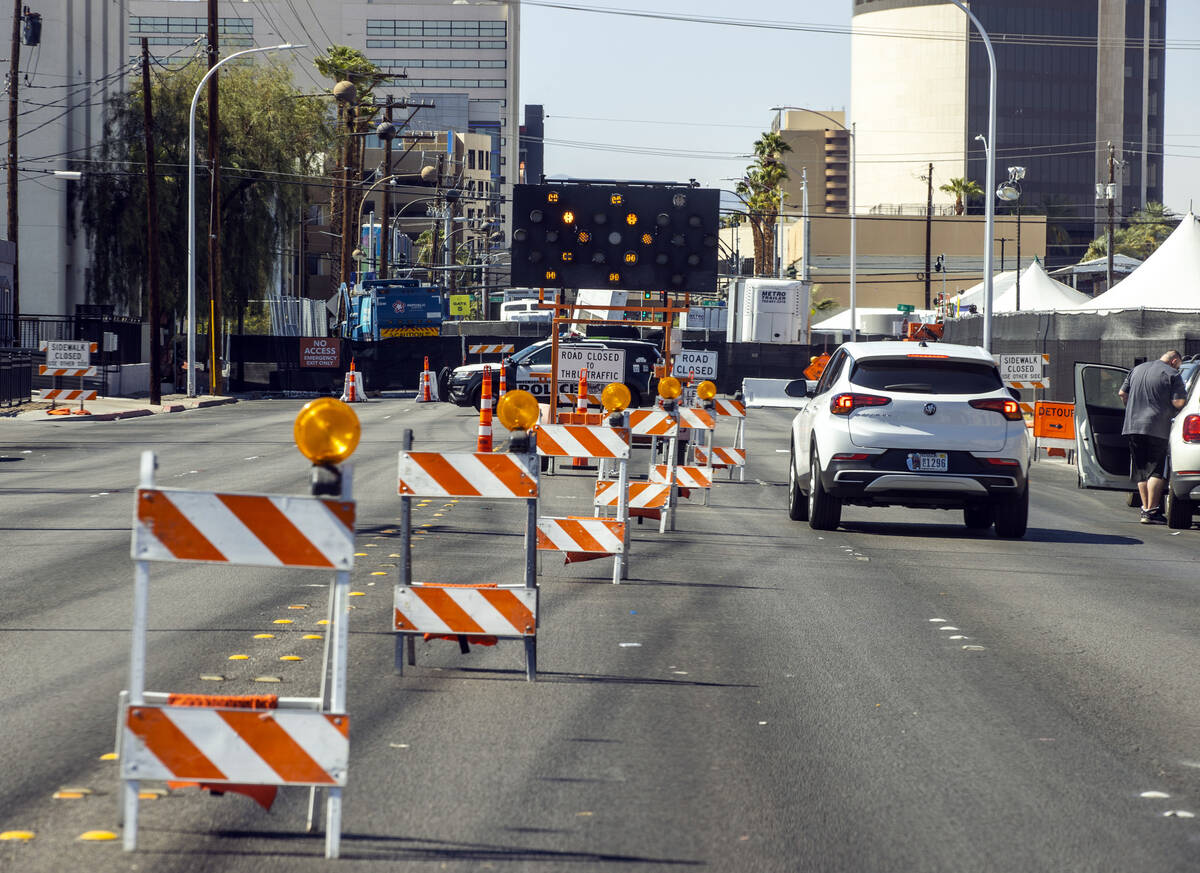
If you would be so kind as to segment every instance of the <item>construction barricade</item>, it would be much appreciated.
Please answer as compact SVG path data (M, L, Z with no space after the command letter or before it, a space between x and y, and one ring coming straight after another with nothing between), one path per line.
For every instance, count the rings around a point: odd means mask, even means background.
M536 457L532 450L512 453L445 453L412 451L412 431L407 429L402 432L402 449L399 454L398 493L401 499L400 524L403 533L394 596L395 670L402 675L407 641L407 662L415 665L415 635L456 638L462 651L468 651L471 638L519 639L524 643L527 680L536 680L536 636L538 616L538 593L536 578L537 507L539 483ZM525 569L524 582L508 585L494 583L458 584L413 581L411 499L429 497L525 502L526 509L524 539ZM525 448L514 438L509 444Z
M416 402L420 403L427 402L433 402L438 400L437 381L434 376L429 367L429 358L425 355L423 363L423 368L419 376L419 384L416 398Z
M131 851L137 848L139 784L142 779L180 782L220 791L241 791L267 806L279 786L311 787L308 828L312 829L317 787L327 791L325 857L338 858L342 815L341 793L347 782L349 754L349 720L346 712L349 585L354 553L355 502L351 498L351 471L337 471L341 498L220 493L159 488L154 485L155 453L142 454L140 483L135 500L132 554L135 563L134 600L129 685L122 694L118 748L123 795L124 849ZM206 563L333 572L320 694L316 697L234 696L189 695L146 691L149 567L154 561ZM338 404L329 397L314 403Z
M342 402L368 402L365 390L365 383L362 372L356 370L355 363L352 359L349 371L345 374L343 392L340 398Z
M694 458L698 464L711 466L715 469L727 469L731 480L736 468L739 482L745 482L746 450L746 415L745 406L740 401L713 397L709 411L715 418L717 427L710 431L708 444L703 448L697 446ZM736 422L736 430L731 445L716 445L716 429L724 419L731 419Z
M1038 400L1033 405L1032 433L1034 440L1034 460L1041 460L1040 452L1045 451L1047 455L1064 457L1068 463L1073 463L1076 449L1075 416L1075 404L1071 403L1043 401Z
M630 433L622 419L622 427L579 424L544 424L537 427L536 453L543 458L595 458L600 460L602 476L608 462L616 462L616 518L612 520L595 518L538 518L538 551L561 551L566 553L566 562L613 556L613 583L626 578L629 551L628 502L626 497L628 486L628 462L630 454Z

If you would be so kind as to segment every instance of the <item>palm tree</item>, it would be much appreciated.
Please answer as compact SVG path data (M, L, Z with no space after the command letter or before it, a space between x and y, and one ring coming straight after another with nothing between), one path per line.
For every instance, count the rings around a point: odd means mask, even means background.
M955 209L956 215L962 215L965 210L964 201L969 198L981 196L984 192L976 182L962 177L950 178L948 183L941 185L938 190L955 196Z
M792 149L778 132L764 132L754 144L755 162L747 167L745 175L734 190L746 206L746 215L751 227L754 246L754 269L757 276L770 275L774 259L774 225L778 217L782 201L781 183L789 177L781 156Z

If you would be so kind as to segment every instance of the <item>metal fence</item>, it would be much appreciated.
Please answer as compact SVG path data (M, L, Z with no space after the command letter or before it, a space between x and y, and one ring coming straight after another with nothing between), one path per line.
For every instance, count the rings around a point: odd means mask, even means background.
M18 348L37 352L42 341L62 340L96 342L100 355L94 361L101 364L126 364L142 362L142 322L136 318L109 314L106 310L111 307L92 307L78 306L76 316L20 315L17 326ZM0 313L0 337L13 336L12 316Z
M0 349L0 406L18 405L29 401L32 393L32 361L29 353L6 349Z

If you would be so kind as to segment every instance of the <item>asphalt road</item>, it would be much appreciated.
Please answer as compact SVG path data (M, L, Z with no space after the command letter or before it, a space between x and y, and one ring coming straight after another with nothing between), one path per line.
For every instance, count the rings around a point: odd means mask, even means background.
M839 531L819 534L786 518L786 411L751 411L747 482L718 484L709 507L685 503L675 533L635 527L630 580L613 587L610 562L543 566L538 683L525 683L520 644L509 642L461 655L453 642L419 643L418 665L397 678L392 672L391 578L400 541L395 456L402 426L414 429L417 449L470 451L476 422L466 410L392 399L358 406L365 434L355 458L359 530L350 643L351 761L341 862L323 861L323 837L303 832L306 791L284 791L269 814L241 796L211 797L189 788L143 803L139 852L76 838L89 829L117 830L117 765L100 757L113 749L117 696L127 679L132 584L129 533L140 451L157 451L161 486L305 494L308 468L290 441L297 401L264 401L114 422L0 422L0 737L0 831L32 829L33 841L0 841L0 870L240 871L354 870L1080 871L1194 871L1200 867L1200 722L1200 532L1141 526L1120 495L1076 490L1074 472L1059 463L1036 465L1029 535L1018 542L968 534L956 512L846 509ZM153 567L148 688L177 692L315 694L319 667L325 593L323 574L160 564ZM522 516L499 504L435 501L413 511L415 578L454 582L519 581ZM544 479L545 513L589 514L590 477L567 474ZM63 787L87 790L80 799L54 799Z

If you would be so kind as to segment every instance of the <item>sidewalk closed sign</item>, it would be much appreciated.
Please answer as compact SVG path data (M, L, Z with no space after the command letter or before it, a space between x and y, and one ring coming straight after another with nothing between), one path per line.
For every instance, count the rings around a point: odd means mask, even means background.
M589 384L605 384L625 381L625 350L590 347L561 346L559 350L557 370L557 380L561 383L578 382L582 370L586 368Z
M689 350L683 349L674 358L672 375L678 378L687 378L690 374L697 379L708 380L715 379L717 375L718 361L718 351Z
M306 338L300 338L299 355L301 368L317 368L336 369L340 367L341 359L340 338Z
M86 368L90 366L90 355L92 348L95 344L87 341L43 341L43 350L46 354L46 367L53 369Z
M999 368L1001 379L1005 381L1042 381L1045 358L1042 354L1019 355L1005 354L994 356Z

